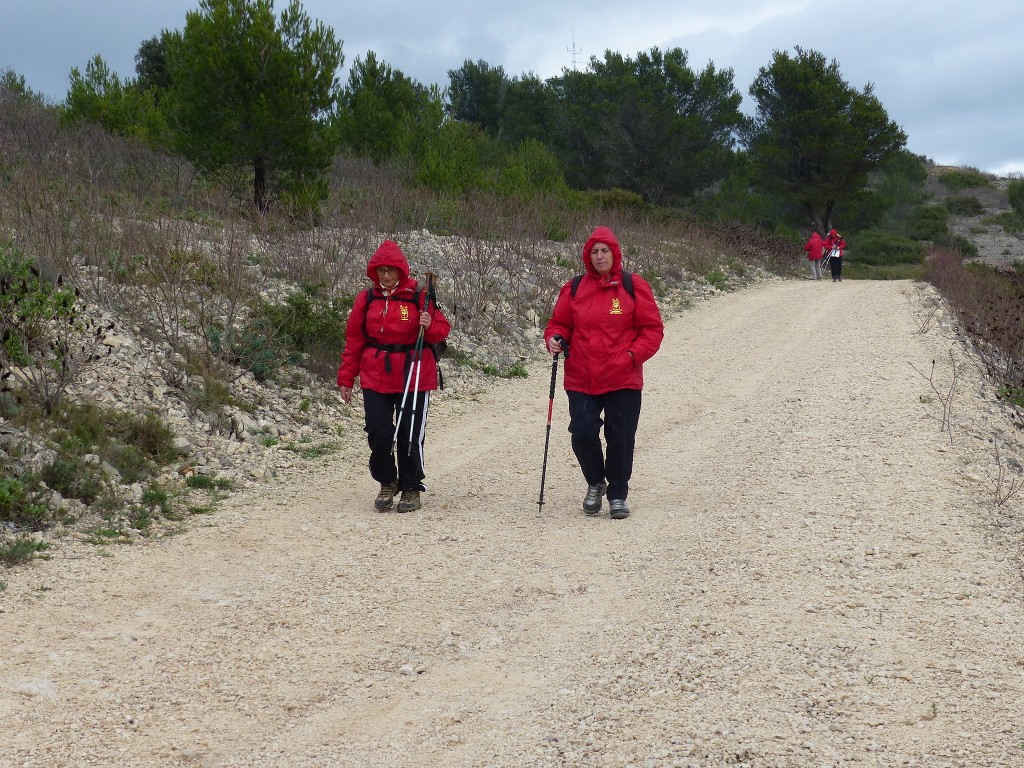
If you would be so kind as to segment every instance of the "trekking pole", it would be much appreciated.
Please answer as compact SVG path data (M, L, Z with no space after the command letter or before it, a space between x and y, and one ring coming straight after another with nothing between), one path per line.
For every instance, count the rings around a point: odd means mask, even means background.
M553 406L554 401L559 353L554 353L552 359L552 365L547 416L546 432L543 457L540 491L538 503L538 514L542 514L542 509L544 502L544 492L549 444L552 420ZM566 355L568 354L567 345L563 338L559 334L552 337L561 343Z
M419 384L425 333L424 328L421 324L414 352L415 382L414 380L413 396L410 408L409 441L407 448L407 455L411 455L415 424L416 410L416 402L419 391ZM433 283L435 277L433 273L427 272L425 276L427 283L427 297L423 309L428 312L433 297L435 301Z
M393 454L398 446L398 431L401 427L401 415L402 411L406 410L406 399L409 395L409 385L413 383L413 362L409 363L409 372L406 376L406 388L401 390L401 401L398 405L398 415L394 422L394 434L391 438L391 453ZM420 335L416 342L413 354L415 359L416 354L415 349L420 347L420 343L423 339L423 329L421 326L420 331ZM413 395L414 399L417 395Z

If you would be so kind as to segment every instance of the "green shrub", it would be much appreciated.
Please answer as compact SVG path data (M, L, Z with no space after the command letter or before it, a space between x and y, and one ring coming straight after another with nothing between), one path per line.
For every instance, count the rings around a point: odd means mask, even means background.
M255 314L235 336L226 355L224 335L221 329L210 329L211 350L248 371L260 382L270 380L286 365L299 364L316 374L329 379L335 376L338 356L343 345L347 316L353 302L353 297L336 295L328 299L323 294L323 284L305 284L282 304L262 303Z
M43 481L51 488L66 498L78 499L88 506L100 498L108 484L105 474L99 466L83 461L80 457L72 455L61 455L50 464L44 467L40 474Z
M643 214L650 211L651 207L639 194L620 188L613 188L604 190L594 190L584 193L584 198L592 209L616 211L627 213Z
M1024 219L1024 179L1012 179L1008 185L1008 197L1011 207L1018 217Z
M51 547L49 543L35 540L29 536L22 535L16 537L10 542L0 545L0 561L9 566L21 564L29 561L39 553L47 550Z
M909 221L907 235L914 239L938 241L948 235L948 222L949 210L943 205L925 205L915 209Z
M717 289L723 291L727 289L728 283L726 275L720 270L716 268L709 271L705 276L708 283Z
M0 521L12 523L17 526L34 530L43 530L49 526L52 516L44 501L39 489L32 490L19 479L11 477L0 477Z
M85 453L95 453L120 472L126 482L136 482L152 474L155 465L165 465L177 458L173 444L174 434L156 413L149 412L139 415L123 411L102 409L88 402L64 405L53 415L53 422L65 432L61 441L62 449L69 454L80 456Z
M938 174L938 179L950 192L955 192L973 188L979 188L991 186L991 178L976 168L966 167L944 171Z
M1001 226L1006 233L1019 236L1024 234L1024 217L1014 211L1005 211L992 216L987 216L982 220L986 223Z
M944 203L951 214L959 216L980 216L984 214L985 208L981 202L977 197L968 195L960 195L947 198Z
M923 262L925 250L922 244L909 238L873 230L866 230L858 233L855 239L856 247L848 252L848 263L859 263L879 266L901 264L918 264Z

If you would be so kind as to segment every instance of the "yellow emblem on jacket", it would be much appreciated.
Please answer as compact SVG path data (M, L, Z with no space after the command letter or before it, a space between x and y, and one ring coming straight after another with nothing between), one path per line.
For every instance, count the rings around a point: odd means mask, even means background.
M400 319L403 321L408 321L410 318L409 308L405 305L400 306Z
M615 315L622 315L622 310L619 298L614 298L612 301L612 305L610 310L610 314Z

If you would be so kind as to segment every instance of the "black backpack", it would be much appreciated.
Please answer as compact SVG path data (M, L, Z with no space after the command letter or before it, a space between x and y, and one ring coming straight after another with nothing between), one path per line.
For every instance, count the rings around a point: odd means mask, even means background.
M633 273L629 272L622 272L622 285L631 298L635 300L635 294L633 282ZM577 275L572 279L571 290L571 297L574 298L580 283L585 275Z

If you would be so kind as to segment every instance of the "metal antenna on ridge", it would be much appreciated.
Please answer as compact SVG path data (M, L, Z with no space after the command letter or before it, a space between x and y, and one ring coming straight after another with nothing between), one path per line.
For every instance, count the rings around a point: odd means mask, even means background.
M572 44L571 48L566 49L572 56L572 67L575 72L577 68L576 56L582 52L582 50L577 48L575 43L574 30L572 32Z

